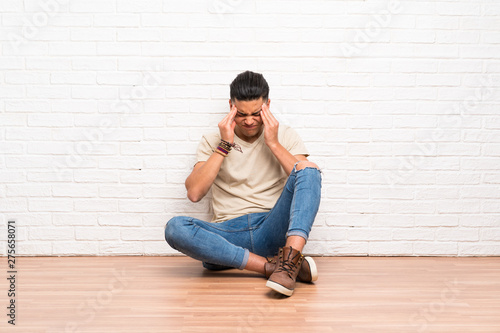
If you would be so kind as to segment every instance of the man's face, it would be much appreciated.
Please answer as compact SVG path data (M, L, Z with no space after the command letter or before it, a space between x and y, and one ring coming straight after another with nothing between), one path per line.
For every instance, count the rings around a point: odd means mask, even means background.
M250 142L254 142L258 138L261 133L263 129L263 122L260 113L262 109L262 104L264 103L263 98L260 98L256 100L247 101L243 101L235 100L234 103L237 109L237 112L235 118L235 124L236 122L235 131L236 135L245 141ZM269 106L271 100L267 100L267 105ZM230 108L233 104L230 99Z

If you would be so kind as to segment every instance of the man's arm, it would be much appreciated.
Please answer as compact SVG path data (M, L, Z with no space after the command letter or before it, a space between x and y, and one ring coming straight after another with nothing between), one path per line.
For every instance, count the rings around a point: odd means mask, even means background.
M185 183L188 198L193 202L198 202L207 194L215 179L219 171L225 157L218 153L214 152L212 154L206 162L199 162L194 166L193 170L186 180ZM235 124L234 120L237 110L234 105L229 112L218 125L222 139L229 142L234 142L234 130Z
M274 155L278 160L287 175L291 175L290 174L296 162L301 161L307 161L307 158L303 155L293 155L284 147L279 143L278 138L278 133L279 123L276 119L271 113L267 104L263 104L261 114L265 127L264 132L265 140L266 144L270 149Z
M214 181L219 171L223 161L224 157L219 154L214 152L206 162L199 162L194 166L193 170L186 180L185 183L188 198L193 202L197 202L201 200L208 192Z
M296 162L301 161L309 161L304 155L293 155L280 144L279 143L273 147L269 147L274 155L278 160L287 175L290 175Z

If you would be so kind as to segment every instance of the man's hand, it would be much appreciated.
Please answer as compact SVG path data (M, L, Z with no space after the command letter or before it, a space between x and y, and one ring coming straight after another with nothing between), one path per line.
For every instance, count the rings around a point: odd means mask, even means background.
M272 114L266 103L262 105L261 117L263 121L264 125L264 136L266 145L271 148L279 143L278 138L278 133L279 123L275 117Z
M228 143L233 143L234 141L234 129L236 125L235 121L234 120L236 115L237 109L235 105L233 105L230 111L223 119L218 125L220 131L221 139L230 142Z

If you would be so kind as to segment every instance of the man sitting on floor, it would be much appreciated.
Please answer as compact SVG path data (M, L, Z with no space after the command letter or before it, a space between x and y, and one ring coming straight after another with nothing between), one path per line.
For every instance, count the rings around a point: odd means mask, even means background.
M319 207L321 191L321 174L317 165L307 160L308 153L301 139L293 129L279 124L270 111L269 86L261 74L246 71L238 75L230 85L229 112L218 125L220 131L203 136L197 151L197 162L185 182L188 198L197 203L212 189L212 201L213 217L211 222L183 216L172 218L165 227L165 239L171 247L191 257L202 261L205 268L216 270L230 268L246 269L264 274L268 279L266 286L284 295L291 296L295 287L295 281L311 282L317 280L317 270L314 260L301 254Z

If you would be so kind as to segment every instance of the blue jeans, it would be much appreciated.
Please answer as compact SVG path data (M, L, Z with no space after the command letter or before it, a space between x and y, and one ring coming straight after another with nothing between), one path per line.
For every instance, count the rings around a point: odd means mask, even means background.
M286 242L286 237L294 235L300 236L307 240L319 207L321 192L321 175L319 169L308 167L297 171L295 165L285 184L283 191L272 210L268 212L248 214L219 223L208 222L190 217L181 216L170 219L165 228L165 239L171 247L195 259L202 261L205 268L215 270L229 268L237 268L242 269L246 266L249 256L249 252L262 256L273 256Z

